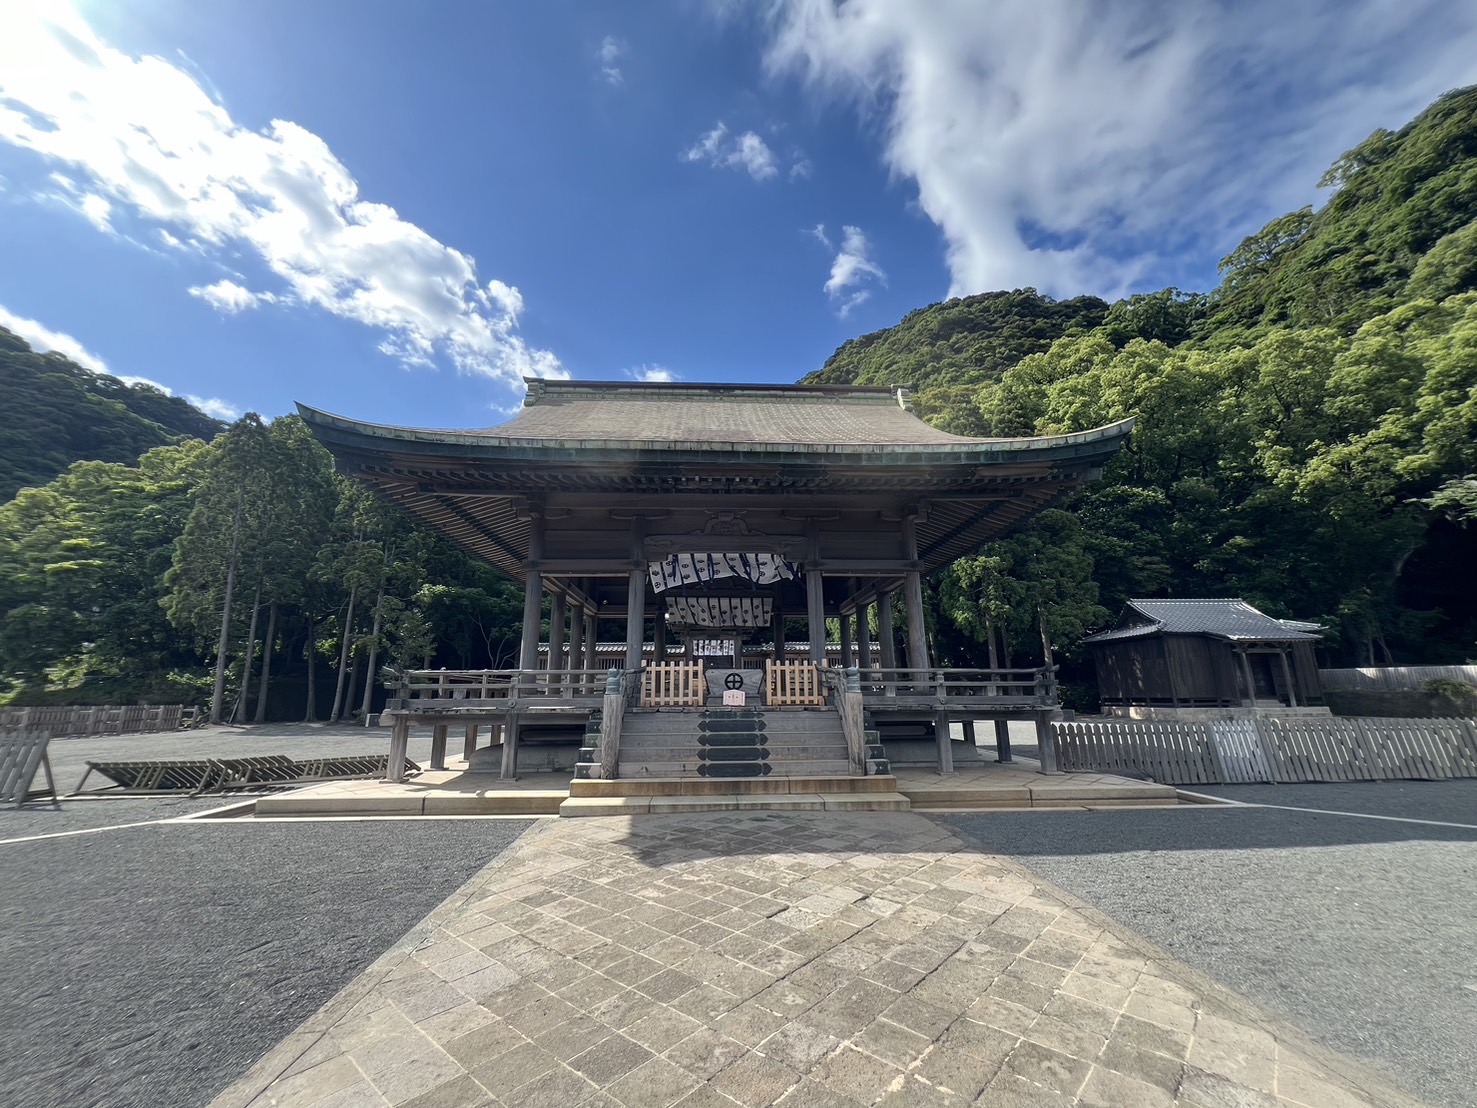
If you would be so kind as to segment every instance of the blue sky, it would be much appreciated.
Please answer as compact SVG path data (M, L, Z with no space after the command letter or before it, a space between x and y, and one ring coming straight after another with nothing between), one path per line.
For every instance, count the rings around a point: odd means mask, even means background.
M0 324L97 368L154 382L219 414L288 412L294 400L372 421L443 427L490 426L520 403L523 375L787 383L818 367L837 345L945 296L1032 285L1056 297L1214 286L1216 261L1271 216L1320 198L1314 184L1330 162L1379 126L1397 128L1444 90L1477 81L1477 6L1463 0L1389 0L1085 3L1078 0L652 0L648 3L310 0L0 0Z

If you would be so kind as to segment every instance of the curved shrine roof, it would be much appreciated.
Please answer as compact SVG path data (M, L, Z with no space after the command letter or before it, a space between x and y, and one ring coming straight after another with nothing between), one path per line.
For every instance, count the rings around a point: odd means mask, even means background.
M435 430L379 425L348 419L299 405L301 415L344 473L366 480L406 510L517 577L528 544L527 503L552 495L610 497L609 506L678 494L719 507L729 495L778 498L788 511L793 497L826 496L829 504L878 511L928 501L933 507L918 524L919 558L929 569L947 563L1096 477L1131 433L1132 419L1092 430L1042 437L974 438L952 435L927 425L906 408L906 390L831 386L714 385L530 380L523 410L505 423L480 430Z
M1163 634L1202 634L1235 642L1272 642L1317 641L1321 636L1320 625L1269 616L1240 599L1130 599L1116 627L1082 639L1085 644L1103 643Z
M905 389L834 386L714 385L662 383L550 381L525 378L529 390L521 411L506 423L479 430L431 430L372 424L340 417L298 404L299 412L310 425L389 441L479 447L550 447L718 452L849 453L883 448L888 453L966 454L1031 453L1066 445L1108 441L1110 455L1131 430L1132 418L1089 431L1052 436L993 438L960 437L929 426L909 411Z

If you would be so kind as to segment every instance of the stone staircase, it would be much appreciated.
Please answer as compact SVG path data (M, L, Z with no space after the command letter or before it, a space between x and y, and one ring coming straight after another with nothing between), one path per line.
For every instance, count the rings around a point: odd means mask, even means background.
M597 780L599 723L593 720L567 800L561 806L561 816L772 808L828 810L906 810L909 801L900 795L873 735L869 734L869 767L867 777L850 777L846 742L838 712L829 707L794 708L722 707L720 699L701 708L627 709L622 722L618 779Z
M849 772L846 744L836 712L820 709L705 708L681 710L628 710L622 725L619 773L624 778L661 777L747 778L773 776L845 776Z

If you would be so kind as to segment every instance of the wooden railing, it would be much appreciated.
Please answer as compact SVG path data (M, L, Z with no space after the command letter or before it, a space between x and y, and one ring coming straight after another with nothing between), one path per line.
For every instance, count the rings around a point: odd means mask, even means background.
M705 662L699 660L695 662L663 662L643 667L641 671L640 707L653 707L701 706L706 701Z
M819 668L811 661L787 662L777 662L769 658L765 664L766 704L770 706L810 706L823 705L826 703Z
M951 668L919 670L909 668L869 669L860 671L860 685L864 696L938 697L946 701L998 697L1030 700L1037 703L1054 704L1056 700L1055 667L1027 669L973 669Z
M533 698L599 698L604 692L608 670L439 670L386 671L384 682L401 699L444 701L488 701Z
M181 705L45 706L0 708L0 734L44 731L54 738L166 731L177 730L181 725L183 709Z

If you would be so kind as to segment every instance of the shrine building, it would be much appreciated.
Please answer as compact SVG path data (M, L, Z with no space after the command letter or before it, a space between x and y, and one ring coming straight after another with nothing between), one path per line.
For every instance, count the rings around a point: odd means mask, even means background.
M1130 433L1132 420L1078 433L1039 437L968 438L937 430L914 416L903 388L581 382L529 379L523 409L506 423L484 430L429 430L356 422L299 405L301 415L344 473L364 481L415 518L525 585L524 616L517 670L408 673L387 710L401 751L410 723L432 724L442 748L447 726L467 727L469 763L516 776L520 743L563 728L588 735L575 780L864 775L887 771L880 742L892 727L930 729L941 773L950 769L948 722L1008 718L1047 720L1058 707L1051 670L939 670L930 655L921 580L1099 475ZM618 670L596 642L626 632ZM477 745L478 726L491 730L495 755ZM826 651L828 621L840 634Z

